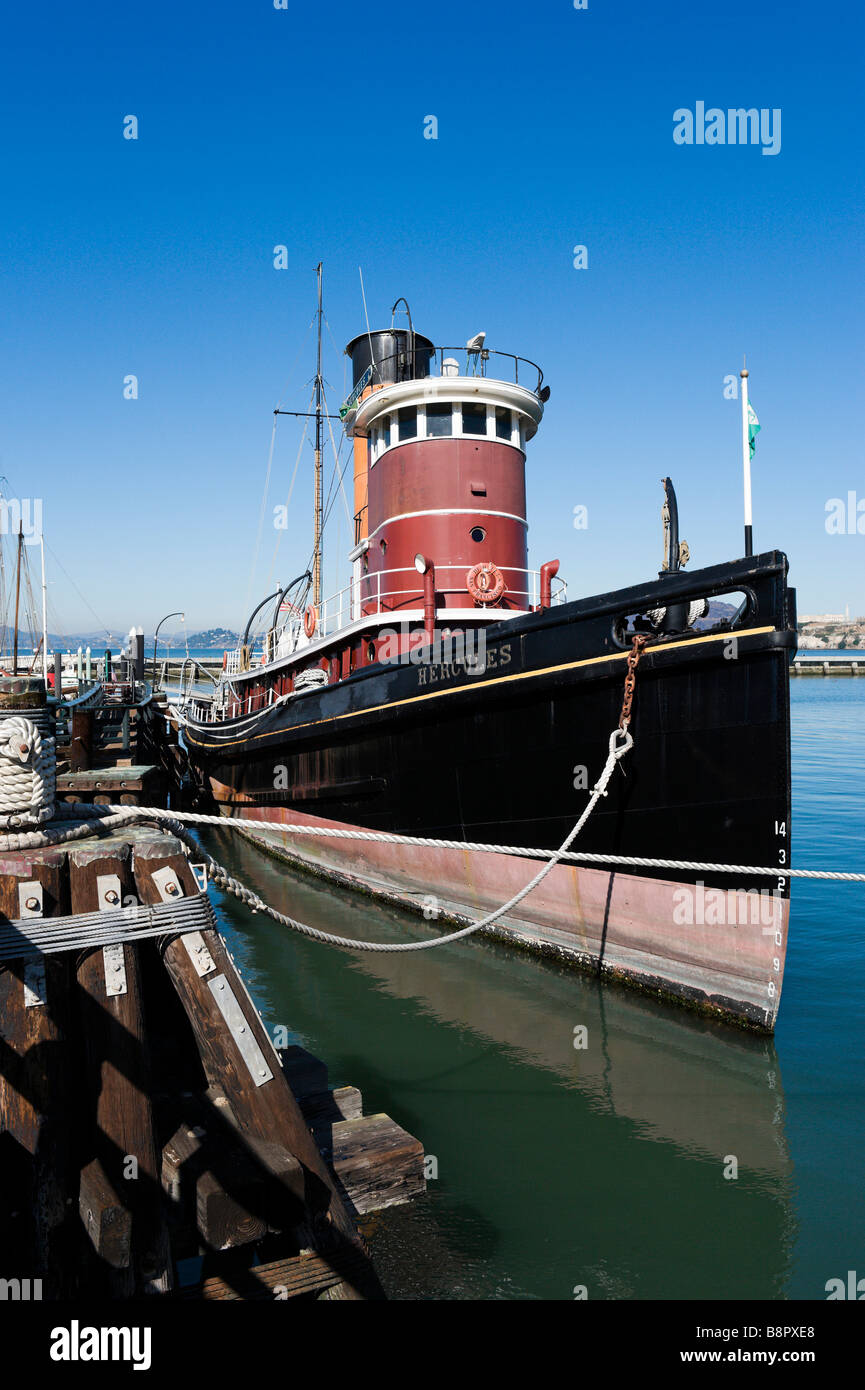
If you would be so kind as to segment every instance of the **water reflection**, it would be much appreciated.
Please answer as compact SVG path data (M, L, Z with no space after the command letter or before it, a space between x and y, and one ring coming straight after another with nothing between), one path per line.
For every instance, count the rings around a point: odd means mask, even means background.
M584 1285L590 1298L768 1298L784 1296L795 1233L781 1070L774 1045L486 941L474 940L421 953L353 956L300 939L228 899L220 910L234 950L268 1023L289 1025L298 1040L329 1062L332 1084L350 1082L363 1088L366 1111L386 1110L421 1138L440 1169L426 1199L373 1219L370 1240L383 1278L393 1297L570 1298ZM223 831L208 837L211 851L270 901L315 926L376 940L421 939L431 929L419 919L295 875Z

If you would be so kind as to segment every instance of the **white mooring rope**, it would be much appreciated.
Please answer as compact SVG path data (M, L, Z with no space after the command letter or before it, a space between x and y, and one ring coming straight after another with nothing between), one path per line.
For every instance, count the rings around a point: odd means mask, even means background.
M63 805L59 808L62 816L78 816L82 811L89 819L99 819L102 828L116 829L123 824L144 819L157 819L205 860L212 883L234 894L255 912L262 911L274 920L312 939L344 949L388 953L427 949L460 939L488 927L522 901L547 875L565 853L588 819L600 798L607 795L607 785L617 764L633 746L633 740L628 731L616 728L610 736L608 756L603 770L584 811L558 851L552 854L532 880L502 906L482 919L452 933L420 942L402 943L364 942L321 931L279 912L228 873L226 869L205 853L181 823L189 818L184 812L181 817L157 808L126 807L119 810L110 807L108 815L99 815L103 808ZM55 844L82 838L92 829L86 823L80 826L0 837L0 849L35 847L38 843ZM212 817L212 822L223 823L219 817Z
M8 828L30 825L37 826L53 818L56 780L56 762L55 739L41 734L36 724L22 715L11 714L0 721L0 827Z
M0 817L0 826L33 823L34 818L79 821L78 825L64 827L57 825L0 836L0 851L33 848L70 842L91 836L95 820L104 832L142 821L157 822L176 836L205 862L211 882L237 897L252 909L310 938L342 949L389 953L427 949L458 940L492 925L526 898L560 861L779 877L854 882L865 882L865 874L768 866L735 865L617 855L577 854L569 850L606 790L616 765L634 745L626 729L617 728L610 736L607 761L586 808L557 851L400 835L388 833L274 823L270 821L171 811L150 807L109 807L63 803L39 808L32 786L30 809ZM407 943L375 943L356 940L321 931L276 910L238 880L204 850L184 826L199 825L246 830L263 829L273 833L294 834L545 858L547 862L527 885L494 912L458 931L424 941ZM42 794L53 796L54 740L43 740L30 722L13 716L0 722L0 735L6 735L0 758L0 809L5 798L21 797L20 789L13 795L9 790L17 770L12 759L25 757L25 734L32 775L41 780Z

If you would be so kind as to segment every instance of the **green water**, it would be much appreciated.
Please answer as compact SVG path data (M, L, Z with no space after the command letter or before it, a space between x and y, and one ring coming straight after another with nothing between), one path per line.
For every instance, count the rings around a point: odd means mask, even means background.
M303 940L226 898L219 903L220 922L266 1021L329 1063L331 1084L361 1087L365 1112L385 1111L422 1140L438 1171L424 1198L371 1219L369 1242L391 1298L572 1299L578 1285L593 1299L710 1299L825 1298L825 1281L865 1265L865 1215L860 1178L865 1122L862 1081L865 888L810 885L795 890L790 947L776 1040L754 1039L486 941L474 940L407 956L353 956ZM830 680L794 683L794 850L798 864L861 869L865 772L865 682ZM222 831L207 835L208 848L269 900L314 925L374 939L416 939L428 931L422 921L296 876ZM586 1050L573 1047L576 1026L589 1030Z

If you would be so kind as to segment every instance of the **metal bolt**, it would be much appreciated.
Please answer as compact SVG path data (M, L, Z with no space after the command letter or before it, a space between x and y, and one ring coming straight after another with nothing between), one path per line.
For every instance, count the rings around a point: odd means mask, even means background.
M118 903L118 895L116 891L112 889L107 891L105 895L105 900L112 905Z
M179 891L177 884L171 883L167 884L165 889L166 893L172 896L176 896Z
M25 906L30 911L36 911L39 907L39 900L35 897L31 897L25 900Z

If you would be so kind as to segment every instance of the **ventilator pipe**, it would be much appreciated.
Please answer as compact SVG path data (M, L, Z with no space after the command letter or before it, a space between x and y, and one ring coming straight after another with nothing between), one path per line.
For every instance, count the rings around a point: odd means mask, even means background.
M434 641L435 629L436 607L435 570L433 563L420 554L415 556L415 567L424 577L424 630L428 642L431 646Z
M557 559L543 564L540 571L540 609L547 609L551 607L551 587L552 581L558 573L560 563Z
M276 603L271 628L276 629L278 625L280 609L286 597L293 589L298 584L303 580L312 581L312 572L307 570L293 580L279 592Z
M281 600L284 591L280 588L260 602L248 620L243 636L241 647L247 647L250 630L255 619L259 612L264 608L266 604L275 599Z
M659 580L674 578L680 571L683 555L683 548L679 540L679 520L676 493L671 479L667 477L662 480L665 497L662 515L664 526L664 556L663 567L659 574ZM687 627L688 603L675 603L667 606L663 611L659 626L660 631L667 633L683 631ZM684 558L687 559L686 546Z

